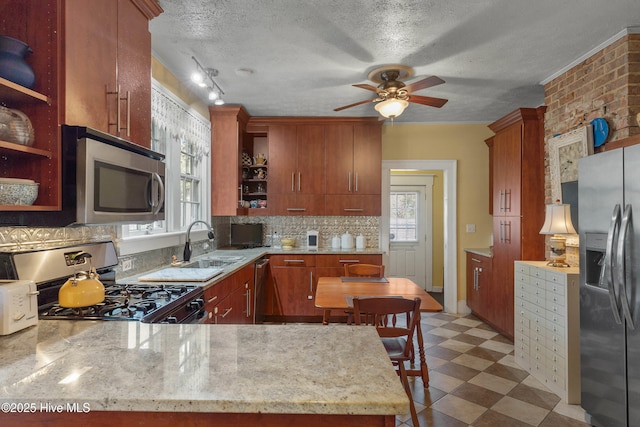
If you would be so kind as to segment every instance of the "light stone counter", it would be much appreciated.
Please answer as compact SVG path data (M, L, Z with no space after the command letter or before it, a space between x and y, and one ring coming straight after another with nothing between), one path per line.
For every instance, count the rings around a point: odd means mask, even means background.
M326 414L403 414L408 412L408 399L374 328L339 325L172 325L119 321L60 321L49 320L12 335L0 337L0 402L64 405L76 403L89 405L91 411L107 411Z

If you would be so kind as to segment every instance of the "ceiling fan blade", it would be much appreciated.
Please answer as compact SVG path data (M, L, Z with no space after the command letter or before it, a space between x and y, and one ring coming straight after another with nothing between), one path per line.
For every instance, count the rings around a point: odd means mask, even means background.
M352 86L360 88L374 92L378 93L378 88L368 84L356 84L352 85Z
M358 102L348 105L344 106L334 109L334 111L339 111L356 106L367 103L378 101L381 99L379 98L373 98L375 99L366 100Z
M410 95L407 100L410 102L439 108L449 101L446 99L430 97L414 95Z
M432 76L421 80L417 81L406 86L403 88L409 93L441 84L445 83L445 81L436 76Z

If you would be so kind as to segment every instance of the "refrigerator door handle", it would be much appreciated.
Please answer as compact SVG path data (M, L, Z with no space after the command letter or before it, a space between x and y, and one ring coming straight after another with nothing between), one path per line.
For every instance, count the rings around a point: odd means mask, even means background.
M630 306L627 294L626 265L626 244L629 226L631 219L631 205L627 205L624 211L620 228L620 234L618 240L618 245L616 256L616 270L622 304L623 313L627 321L627 326L632 330L636 329L630 312Z
M613 211L612 217L607 236L606 250L605 255L604 264L600 272L599 285L601 287L606 284L607 285L610 302L616 324L622 324L622 321L615 291L613 271L613 258L614 242L619 231L620 223L620 205L616 204Z

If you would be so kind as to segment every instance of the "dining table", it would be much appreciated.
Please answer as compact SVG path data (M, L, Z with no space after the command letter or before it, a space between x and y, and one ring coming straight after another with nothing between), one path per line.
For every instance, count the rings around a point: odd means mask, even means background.
M395 277L370 278L366 277L319 277L315 297L315 307L323 311L323 324L328 325L332 309L343 311L353 309L352 301L354 297L401 297L411 299L420 298L420 312L439 312L443 310L443 306L437 301L423 288L407 278ZM421 376L424 383L424 388L428 386L429 380L428 369L424 349L424 342L420 322L417 324L417 336L419 355L420 360L418 369L411 368L406 370L408 375Z

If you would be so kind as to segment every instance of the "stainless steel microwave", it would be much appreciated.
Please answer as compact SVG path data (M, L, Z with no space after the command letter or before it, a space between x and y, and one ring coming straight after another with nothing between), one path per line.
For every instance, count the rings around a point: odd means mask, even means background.
M136 144L87 127L62 125L62 169L62 211L44 212L8 212L0 222L31 226L44 226L57 227L78 224L98 224L147 223L164 219L164 198L165 164L163 155Z

